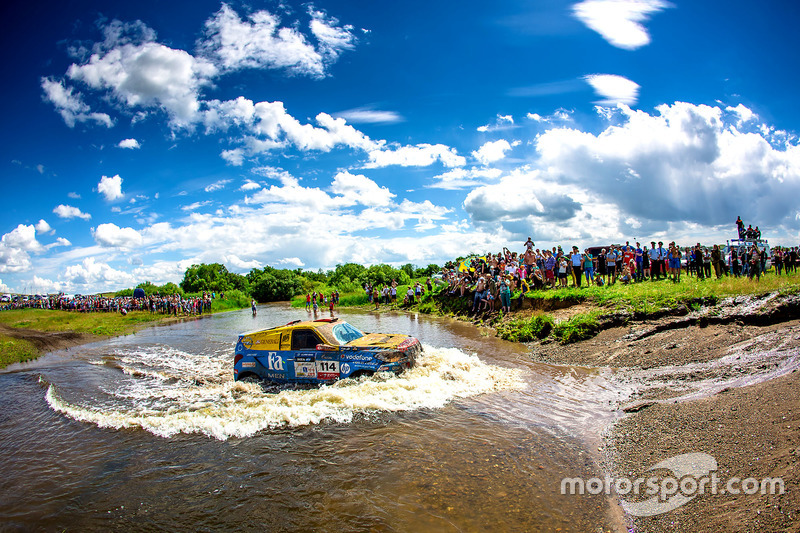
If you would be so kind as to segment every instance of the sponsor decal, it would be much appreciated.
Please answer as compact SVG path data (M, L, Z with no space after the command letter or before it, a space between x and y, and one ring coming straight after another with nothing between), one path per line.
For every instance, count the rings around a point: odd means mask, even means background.
M316 368L313 362L298 361L296 360L294 364L295 373L295 377L300 378L316 378L317 376Z
M355 362L370 362L374 360L374 356L360 353L354 354L342 354L341 359L346 361Z
M241 352L245 350L244 345L240 342L239 342L236 347L236 352Z
M256 367L256 363L252 361L250 362L242 362L241 366L243 367L241 368L254 368Z
M270 352L268 355L268 367L270 371L285 372L285 364L283 358L275 352Z
M241 344L247 347L248 348L250 348L252 344L252 338L248 337L242 337L240 340Z
M346 375L350 373L351 372L351 368L349 364L347 363L342 363L340 367L340 372L342 375Z
M319 379L326 380L337 379L339 376L339 370L340 370L338 361L333 361L317 360L316 365L317 376Z
M295 361L298 362L313 362L314 360L314 355L312 354L299 354L295 355Z

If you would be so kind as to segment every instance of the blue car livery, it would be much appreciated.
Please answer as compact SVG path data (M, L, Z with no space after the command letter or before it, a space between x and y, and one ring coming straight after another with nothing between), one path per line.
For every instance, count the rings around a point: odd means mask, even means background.
M240 334L237 342L234 359L234 380L252 378L281 383L327 383L340 379L385 371L398 373L412 366L422 349L420 342L414 337L400 334L365 334L347 322L334 318L311 321L295 321L283 326Z

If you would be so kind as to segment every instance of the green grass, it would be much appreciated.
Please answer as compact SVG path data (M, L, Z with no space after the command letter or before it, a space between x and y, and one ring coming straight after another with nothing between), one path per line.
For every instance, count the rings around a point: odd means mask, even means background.
M145 311L133 311L124 316L119 313L86 313L54 310L32 309L19 309L0 312L0 322L16 328L27 328L42 331L73 331L107 336L125 334L134 331L137 327L149 323L156 322L166 319L165 315L156 314L152 315Z
M0 368L3 368L13 363L23 362L35 359L40 355L34 346L28 341L17 339L4 335L0 334Z
M574 316L568 320L557 323L553 328L552 336L562 344L567 344L587 339L596 335L600 328L597 318L601 314L600 310L587 313L579 314Z
M515 342L528 342L537 339L543 339L550 335L553 330L555 324L553 318L543 313L538 313L527 319L512 319L505 322L498 323L497 328L497 333L501 338Z

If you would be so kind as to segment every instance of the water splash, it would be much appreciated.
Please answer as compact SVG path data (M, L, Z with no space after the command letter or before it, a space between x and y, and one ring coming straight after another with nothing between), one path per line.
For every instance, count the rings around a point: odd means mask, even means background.
M483 363L478 357L454 348L438 348L427 346L415 367L399 376L379 374L369 378L349 379L307 390L285 390L278 393L268 393L257 383L233 382L231 375L230 358L222 354L191 355L171 348L160 347L121 353L107 359L105 365L122 370L125 377L102 391L105 397L100 401L96 398L69 400L63 398L51 383L45 398L52 409L76 420L92 423L105 428L141 428L163 438L182 433L198 433L222 440L232 437L248 437L262 430L284 426L295 427L329 421L347 424L358 413L406 411L425 408L440 408L453 400L496 391L524 388L521 371Z

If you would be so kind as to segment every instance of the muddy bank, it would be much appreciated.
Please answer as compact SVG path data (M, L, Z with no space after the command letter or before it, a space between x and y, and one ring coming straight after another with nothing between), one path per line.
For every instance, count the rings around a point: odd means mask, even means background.
M47 332L24 328L16 328L10 327L4 324L0 324L0 334L17 339L28 341L32 344L41 355L52 351L61 350L96 341L103 337L100 336L72 331L54 332Z
M667 469L649 470L657 464L684 454L706 454L714 459L721 490L731 478L781 479L784 493L726 494L709 490L672 509L648 517L634 511L626 514L631 532L657 532L800 531L800 468L800 316L797 297L774 295L733 298L652 318L628 319L626 323L601 330L595 338L568 345L545 341L531 344L533 358L542 362L598 367L613 367L619 401L609 406L625 415L606 432L607 471L614 479L674 475ZM650 494L620 495L620 499L638 504L649 499Z
M599 333L592 338L578 343L562 345L548 339L530 344L535 360L548 363L587 366L650 368L710 361L722 357L729 347L771 331L778 331L800 320L800 296L782 296L775 293L770 295L729 298L707 305L699 305L695 311L683 305L670 310L662 310L655 314L641 315L623 313L606 315L598 319Z

